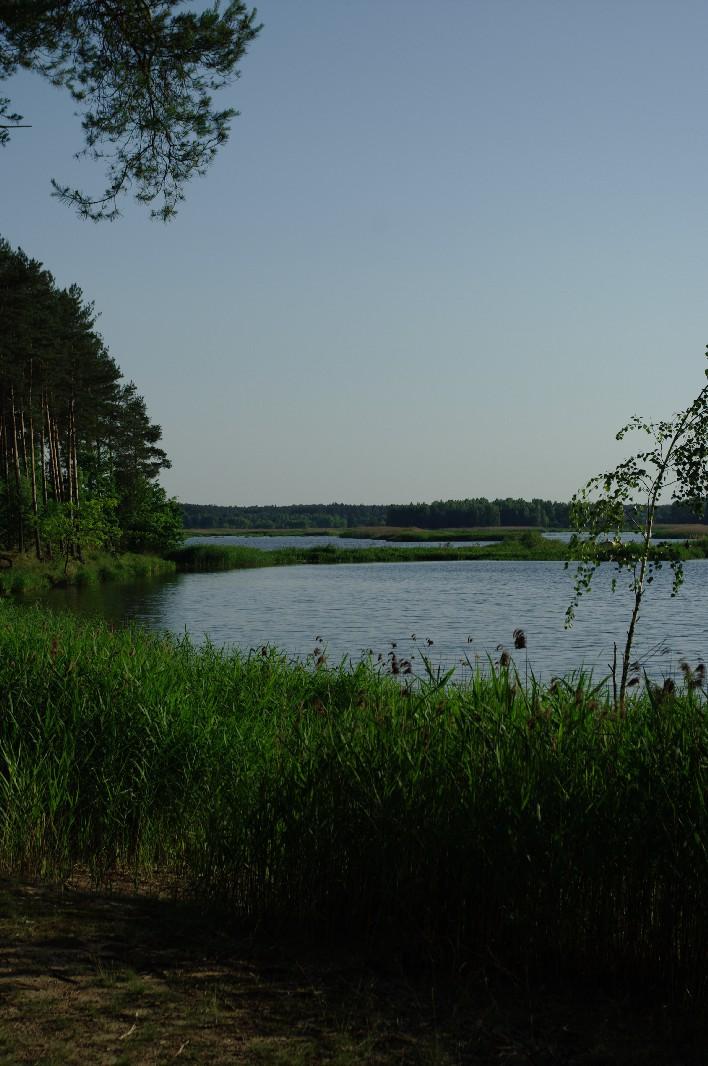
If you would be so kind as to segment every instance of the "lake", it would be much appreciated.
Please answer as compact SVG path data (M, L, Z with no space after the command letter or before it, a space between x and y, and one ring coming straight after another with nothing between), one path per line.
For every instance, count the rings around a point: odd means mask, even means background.
M387 656L394 641L398 657L413 657L417 673L422 667L422 655L429 656L433 664L465 671L469 663L485 665L488 657L499 658L498 644L511 649L513 629L523 628L527 634L529 666L542 678L584 667L593 669L597 677L606 675L614 641L623 645L631 607L626 576L614 596L609 589L610 567L601 567L592 593L581 602L573 630L564 630L564 615L572 590L572 572L558 562L480 560L299 566L180 575L135 586L106 585L96 588L55 590L41 599L53 607L98 615L115 622L133 621L149 627L246 650L272 644L292 656L307 657L318 647L324 647L330 664L368 654ZM670 597L671 573L662 570L648 592L637 632L636 654L655 678L677 671L681 656L693 662L708 653L708 561L696 560L685 563L685 584L677 598ZM526 651L514 653L523 673Z
M388 542L381 539L340 537L325 535L304 535L300 536L276 535L271 536L265 535L224 535L214 536L185 537L184 545L202 545L243 546L265 550L273 550L289 547L303 548L333 546L343 549L350 549L374 547L478 547L489 546L497 542L491 540L477 541L452 541L444 540L404 541Z

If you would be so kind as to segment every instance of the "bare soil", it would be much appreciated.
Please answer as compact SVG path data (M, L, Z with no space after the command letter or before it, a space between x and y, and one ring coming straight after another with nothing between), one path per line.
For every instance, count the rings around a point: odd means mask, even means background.
M678 1024L661 1003L650 1006L584 982L531 986L490 960L454 981L439 982L349 948L288 942L264 929L240 931L186 903L162 897L154 885L148 894L123 884L98 894L78 880L60 888L17 882L0 882L0 1064L138 1066L167 1063L250 1064L257 1066L342 1066L412 1064L424 1066L706 1066L708 1059L705 1019L696 1008Z

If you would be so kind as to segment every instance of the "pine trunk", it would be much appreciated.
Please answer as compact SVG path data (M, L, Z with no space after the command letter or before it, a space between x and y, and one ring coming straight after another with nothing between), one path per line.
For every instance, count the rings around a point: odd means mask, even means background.
M30 406L29 426L31 469L31 479L32 505L34 521L34 535L36 556L38 560L42 561L42 550L39 523L35 454L34 424L32 412Z
M24 552L24 527L22 509L22 482L19 457L19 453L17 433L17 426L14 391L11 387L10 397L11 403L11 418L13 462L15 481L17 496L17 522L18 548L21 553Z
M47 449L44 412L45 410L45 398L43 393L40 406L41 410L40 452L41 460L42 490L42 495L44 507L46 509L48 502L47 475Z

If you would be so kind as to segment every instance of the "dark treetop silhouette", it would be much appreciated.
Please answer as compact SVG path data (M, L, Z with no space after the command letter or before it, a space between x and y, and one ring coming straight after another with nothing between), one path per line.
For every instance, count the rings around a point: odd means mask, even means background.
M232 108L216 110L210 94L239 77L237 65L262 27L256 23L256 13L239 0L230 0L221 12L215 5L199 13L183 9L183 0L0 0L0 79L6 79L22 68L37 72L68 92L81 106L85 145L80 154L106 160L107 187L96 197L52 180L55 195L76 208L81 216L96 220L117 218L119 197L131 188L138 201L152 205L151 215L167 221L184 197L183 186L194 175L203 173L229 135L231 119L239 113ZM0 97L0 145L8 142L11 132L6 123L18 124L23 116L10 112L10 99Z

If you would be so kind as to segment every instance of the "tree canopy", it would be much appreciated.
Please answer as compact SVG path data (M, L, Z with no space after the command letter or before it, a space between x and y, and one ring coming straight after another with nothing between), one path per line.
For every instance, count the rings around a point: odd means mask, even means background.
M106 189L95 196L52 180L55 195L93 220L117 218L120 197L131 189L138 201L150 205L152 216L167 220L184 197L184 186L192 176L204 173L219 148L228 138L231 120L239 113L232 108L216 109L211 94L239 77L238 64L260 31L255 9L249 10L242 0L229 0L222 12L217 4L200 12L184 10L181 0L0 0L0 81L22 68L36 72L68 91L81 108L85 147L79 154L106 161ZM0 98L0 122L16 124L23 116L12 112L9 98ZM8 142L10 128L0 129L0 144Z
M160 445L162 431L148 417L144 401L133 382L123 383L120 370L96 330L94 312L77 285L61 290L41 264L0 240L0 313L4 325L0 340L0 545L7 550L33 548L40 559L57 555L80 558L85 548L167 551L181 541L182 520L178 505L168 499L156 480L160 470L171 465Z

